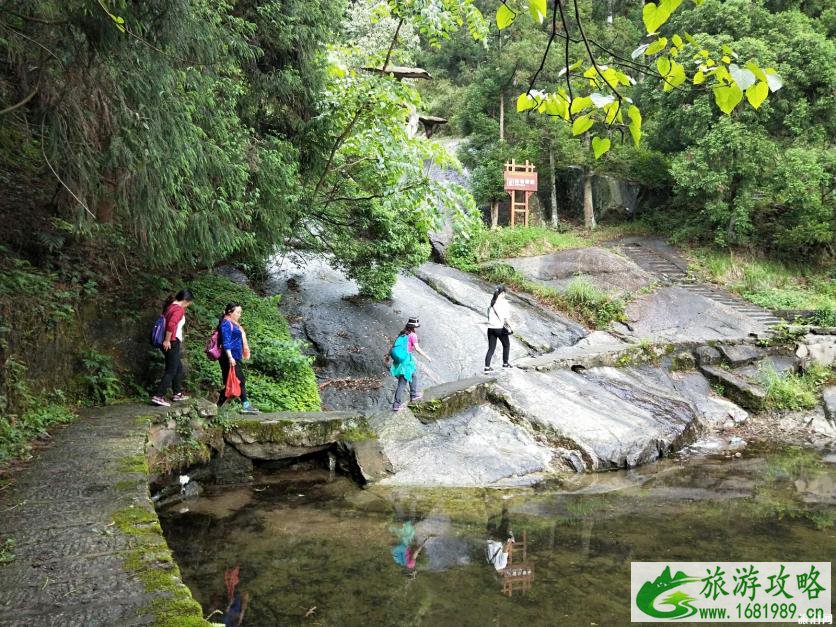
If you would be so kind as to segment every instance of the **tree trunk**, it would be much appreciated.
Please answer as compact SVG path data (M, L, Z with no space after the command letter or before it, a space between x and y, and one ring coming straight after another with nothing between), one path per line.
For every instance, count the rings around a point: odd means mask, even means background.
M592 194L592 187L591 183L592 173L591 169L586 169L584 173L583 190L583 207L585 227L589 230L595 230L596 226Z
M504 95L500 92L500 98L499 121L499 139L504 141Z
M558 215L556 189L556 178L554 152L552 143L550 140L549 145L550 184L551 188L551 223L554 228L557 228L559 223Z
M491 204L491 228L495 230L498 226L499 201L494 200Z

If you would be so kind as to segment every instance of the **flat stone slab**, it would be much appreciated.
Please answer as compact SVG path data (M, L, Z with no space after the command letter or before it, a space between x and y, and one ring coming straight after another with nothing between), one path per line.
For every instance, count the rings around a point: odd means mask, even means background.
M599 367L577 373L570 370L539 372L513 370L498 381L493 392L507 406L517 422L525 421L531 430L558 448L580 451L585 470L598 470L631 467L658 459L662 455L692 441L697 428L697 415L690 403L675 391L670 383L658 384L647 373L666 379L667 375L659 368L630 368L622 370L609 367Z
M642 295L628 305L625 312L628 320L621 332L636 338L670 342L703 342L715 340L738 340L767 335L768 328L765 324L714 300L680 287L663 287L650 294Z
M717 348L727 362L736 367L750 364L758 360L764 356L764 351L756 346L745 344L720 344Z
M712 389L707 379L700 372L673 373L671 377L675 387L683 396L694 404L702 415L708 426L718 428L731 424L732 426L747 421L748 413L743 409L729 400L717 395Z
M739 405L747 409L757 411L764 407L767 392L761 387L745 377L717 366L701 366L700 369L709 380L722 386L724 395Z
M356 412L334 411L336 412L312 412L306 413L286 412L268 413L250 417L237 419L224 434L224 440L244 456L256 460L277 460L296 457L324 450L339 442L355 442L375 439L375 434L370 428L364 414Z
M581 325L564 316L546 309L528 297L508 292L507 298L515 319L515 337L534 350L547 351L563 346L573 345L588 334L587 330ZM416 271L416 276L454 303L469 308L482 317L487 323L487 311L495 286L475 276L447 266L433 263L425 263Z
M832 365L836 364L836 334L813 333L809 333L797 343L796 352L796 356L802 360L804 364L813 363L824 365Z
M510 265L528 278L548 287L563 290L576 278L585 278L610 295L622 295L647 287L654 283L653 276L628 259L606 249L597 247L587 247L560 251L545 255L507 259L499 261Z
M159 623L163 611L171 621L193 624L202 619L202 611L183 584L163 536L149 496L144 451L148 422L142 418L164 414L164 410L136 404L121 404L105 408L85 409L74 423L53 429L49 446L37 452L34 459L13 474L11 487L0 494L0 544L11 538L14 560L0 567L0 624L5 626L56 625L149 625ZM149 583L148 575L156 582L166 582L164 587Z

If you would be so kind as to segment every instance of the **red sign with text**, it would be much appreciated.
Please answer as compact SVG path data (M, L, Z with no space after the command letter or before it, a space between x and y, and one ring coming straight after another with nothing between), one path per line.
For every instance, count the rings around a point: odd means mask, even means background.
M534 192L538 191L538 176L536 172L522 172L504 171L504 189L507 191L517 190Z

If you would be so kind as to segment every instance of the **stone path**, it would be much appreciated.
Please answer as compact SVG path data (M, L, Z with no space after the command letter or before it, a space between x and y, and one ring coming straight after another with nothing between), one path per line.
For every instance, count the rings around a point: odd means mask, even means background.
M0 626L96 625L207 625L197 604L183 584L164 539L149 496L144 450L148 418L157 412L149 406L126 404L84 411L76 422L54 431L49 447L39 452L33 461L13 476L13 484L0 494L0 545L10 537L13 541L14 561L0 567Z
M651 246L645 245L634 238L620 244L619 249L640 267L653 274L666 283L679 286L693 293L710 299L720 303L758 322L768 326L780 323L781 319L769 310L743 299L726 290L712 285L698 284L688 280L687 263L669 254L662 254Z

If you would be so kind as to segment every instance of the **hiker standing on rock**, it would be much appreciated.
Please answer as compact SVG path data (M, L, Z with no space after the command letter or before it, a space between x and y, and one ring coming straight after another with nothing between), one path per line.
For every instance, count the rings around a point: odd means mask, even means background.
M233 369L240 385L240 396L242 403L242 413L249 414L256 414L260 411L250 404L247 395L242 360L250 358L250 351L246 335L239 322L242 314L242 307L237 303L229 303L225 308L223 315L219 321L219 333L221 340L222 352L218 361L221 367L222 385L218 402L220 408L227 400L226 387L230 369Z
M494 372L491 363L498 339L502 343L503 351L503 368L510 368L509 358L510 354L510 335L513 334L511 309L506 297L506 290L503 284L494 289L491 302L488 308L488 327L487 331L488 343L488 349L485 359L484 373Z
M162 312L158 325L164 325L164 336L162 342L156 345L162 350L165 358L165 370L151 402L156 405L166 407L170 406L169 402L164 398L170 386L174 394L172 401L186 401L189 397L182 392L182 350L183 334L185 323L185 310L193 303L193 296L190 290L182 289L174 296L168 298L163 305Z
M390 374L398 379L393 406L393 411L402 410L404 390L409 383L411 401L416 401L422 399L417 372L417 365L412 353L417 352L430 362L433 360L420 348L416 329L420 327L420 323L418 317L410 317L404 328L399 334L388 354L386 359L387 365L391 359Z

